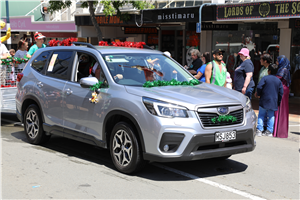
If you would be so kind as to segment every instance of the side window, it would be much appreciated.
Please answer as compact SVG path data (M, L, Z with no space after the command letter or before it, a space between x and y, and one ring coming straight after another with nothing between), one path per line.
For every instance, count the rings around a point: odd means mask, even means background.
M72 68L73 60L73 51L54 51L50 60L47 70L46 74L49 76L65 80L69 80Z
M106 79L103 71L102 68L96 58L92 54L85 52L78 52L78 59L77 72L74 79L76 82L80 82L80 79L86 77L95 77L99 80L103 82L106 82Z
M46 51L48 52L44 52L41 54L36 58L34 60L31 65L33 68L39 72L41 72L44 68L51 52L52 51Z

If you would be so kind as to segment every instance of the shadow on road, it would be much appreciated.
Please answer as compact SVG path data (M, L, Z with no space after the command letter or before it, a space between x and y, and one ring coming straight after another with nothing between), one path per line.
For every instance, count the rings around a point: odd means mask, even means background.
M106 149L99 148L95 146L76 141L70 139L57 136L52 136L48 143L44 144L40 146L36 145L32 145L32 148L47 151L51 153L56 153L58 152L64 154L69 157L73 157L101 165L105 166L113 170L116 170L112 162L109 151ZM244 164L234 160L230 159L225 160L212 159L203 160L182 162L162 163L158 163L187 173L189 173L202 178L220 176L228 174L240 173L245 171L248 166ZM155 166L150 163L141 171L131 176L135 176L145 178L150 180L159 181L186 181L191 179L166 170L161 169ZM10 133L11 135L17 139L27 143L26 137L23 131Z

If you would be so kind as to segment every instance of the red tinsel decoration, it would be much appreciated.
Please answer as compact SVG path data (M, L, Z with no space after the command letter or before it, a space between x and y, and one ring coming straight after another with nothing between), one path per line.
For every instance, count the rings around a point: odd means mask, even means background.
M64 41L56 40L54 39L49 41L49 46L71 46L73 42L77 42L78 39L76 38L71 38L73 37L62 40Z
M125 47L129 47L142 48L144 47L142 46L147 44L144 42L131 42L127 41L123 42L113 42L109 45L108 45L106 41L100 41L99 44L99 46L116 46Z

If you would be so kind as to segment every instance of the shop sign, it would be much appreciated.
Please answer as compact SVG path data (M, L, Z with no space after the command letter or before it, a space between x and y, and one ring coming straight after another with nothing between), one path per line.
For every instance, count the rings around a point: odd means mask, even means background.
M288 18L293 17L300 16L300 1L269 1L271 2L252 3L227 5L217 6L217 20L230 20L242 19L265 18Z
M12 31L27 32L27 31L52 32L77 32L77 28L74 22L50 22L46 21L42 22L35 22L33 16L12 16L14 17L10 17L10 26ZM3 20L6 21L6 19Z
M238 24L218 24L206 23L202 23L201 25L201 29L204 30L238 30Z
M102 25L103 24L121 24L124 22L119 18L121 17L113 16L97 16L95 17L97 22L97 23Z
M156 27L146 27L142 28L136 27L124 27L124 34L156 34L158 33L158 29L157 31Z
M144 12L144 22L152 22L156 23L167 22L199 22L199 7L194 7L190 8L179 9L178 8L174 9L164 9L146 10Z

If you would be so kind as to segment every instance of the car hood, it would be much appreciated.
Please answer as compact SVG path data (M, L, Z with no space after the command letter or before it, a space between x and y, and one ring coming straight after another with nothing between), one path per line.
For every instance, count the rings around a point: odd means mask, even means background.
M230 104L239 105L245 106L247 100L246 96L239 92L230 89L205 83L195 86L166 86L147 88L143 87L125 86L127 92L133 95L151 98L186 107L190 110L195 110L199 107L202 107L218 105L226 105Z

